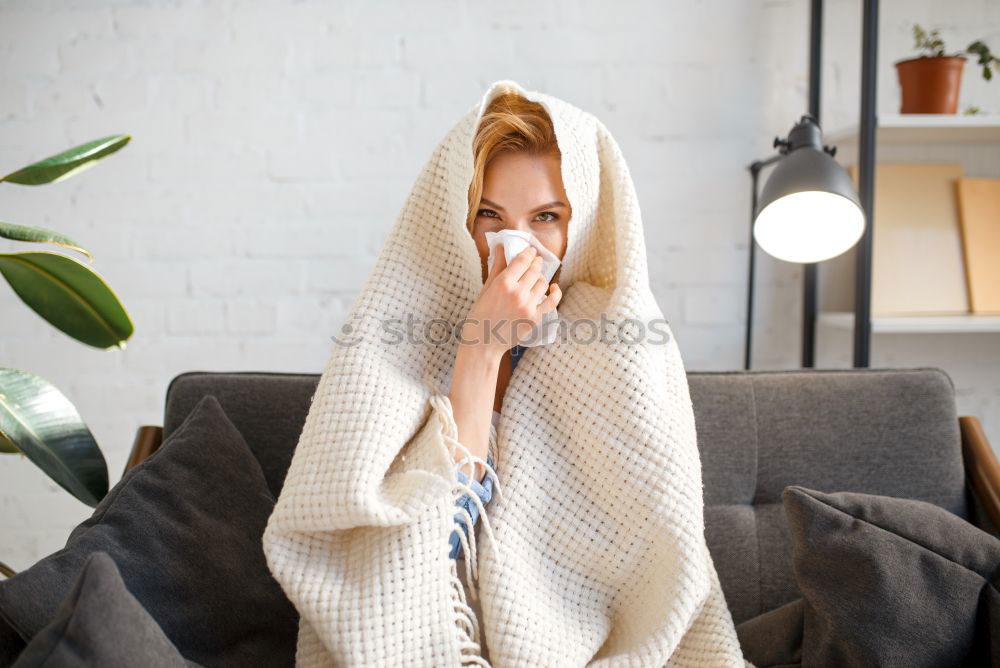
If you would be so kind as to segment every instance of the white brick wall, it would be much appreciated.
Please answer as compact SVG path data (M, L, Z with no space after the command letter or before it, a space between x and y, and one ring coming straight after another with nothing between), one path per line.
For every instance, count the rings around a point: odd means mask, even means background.
M14 168L86 140L122 131L134 135L128 147L84 175L43 188L0 187L0 219L55 228L85 243L135 319L136 333L125 351L90 350L54 330L22 305L10 289L0 289L3 364L31 370L54 381L77 405L107 456L112 484L119 479L137 425L162 423L163 392L174 375L191 369L317 372L420 167L444 133L495 79L510 78L565 98L598 115L615 134L630 165L643 208L653 285L691 370L740 368L742 360L750 160L770 155L773 136L783 135L805 110L808 2L787 0L479 2L460 0L342 2L308 1L0 0L0 170ZM62 546L70 528L91 513L25 460L0 458L0 558L19 570ZM995 443L1000 443L1000 391L997 336L877 337L872 365L941 365L956 378L961 412L980 415ZM948 2L883 3L878 108L888 114L899 108L892 61L910 53L910 23L938 26L954 47L981 37L1000 50L1000 6L988 0ZM755 357L757 369L798 366L799 267L760 258ZM857 118L860 1L827 2L823 125L833 128ZM1000 113L1000 81L989 85L970 70L961 101ZM833 366L849 366L850 338L823 336L821 357ZM25 248L3 241L0 251Z

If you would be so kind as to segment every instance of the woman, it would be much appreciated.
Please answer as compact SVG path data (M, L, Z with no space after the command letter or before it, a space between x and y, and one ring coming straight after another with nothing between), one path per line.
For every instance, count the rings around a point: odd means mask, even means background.
M516 344L542 325L542 316L555 308L561 296L556 273L551 284L542 275L542 256L530 245L508 267L504 253L498 252L492 268L486 263L490 254L486 233L513 229L527 234L561 260L565 250L571 211L560 174L561 159L553 126L543 107L511 91L495 96L483 114L473 141L475 172L469 188L469 213L467 224L481 259L484 288L470 311L464 332L469 344L459 345L449 395L460 441L474 457L484 458L493 473L496 436L504 394L514 369L526 347ZM485 507L492 498L492 476L484 481L485 467L476 462L473 483L461 469L457 475L480 499L476 504L468 492L457 502L460 509L455 518L463 533L462 537L457 527L451 534L451 557L459 559L458 572L463 587L468 587L470 566L461 545L477 539L467 535L470 521L478 530L479 507ZM477 598L470 603L478 623L482 615ZM484 332L499 333L495 341L485 341ZM488 647L481 641L482 658L489 660ZM520 323L497 331L494 324ZM466 455L456 449L459 464Z
M693 413L681 356L649 286L641 219L630 175L617 145L600 120L562 100L506 80L495 82L439 143L415 184L349 317L349 323L323 371L282 490L262 540L269 567L301 614L297 666L356 665L465 665L526 666L637 665L745 666L704 535L701 474ZM485 235L489 228L527 231L562 259L557 282L541 281L531 251L485 268ZM509 353L557 303L561 328L557 341L527 348L513 373ZM480 512L475 531L462 535L465 569L451 556L447 538L464 525L455 507L467 495ZM525 138L549 124L559 152L533 151ZM488 513L468 481L494 485ZM501 414L491 431L490 408Z
M525 348L515 343L534 333L541 324L542 316L555 308L561 296L555 273L551 287L542 274L542 257L531 245L508 267L504 253L500 252L492 269L486 263L491 252L485 235L511 229L528 234L561 260L566 247L568 225L571 215L560 173L560 155L553 127L543 107L511 91L496 96L483 114L473 141L475 172L469 187L469 212L467 223L481 260L484 286L468 315L464 337L470 343L459 346L449 395L460 440L474 456L485 458L492 469L495 434L504 395L510 377ZM477 462L472 488L484 506L492 498L492 477L484 482L485 467ZM474 524L478 518L478 507L466 493L458 504L469 513ZM462 554L457 528L452 535L452 558ZM486 331L497 335L494 341L485 341ZM495 324L518 323L498 331ZM468 484L468 477L459 470L460 481ZM460 516L458 520L465 530L465 520Z

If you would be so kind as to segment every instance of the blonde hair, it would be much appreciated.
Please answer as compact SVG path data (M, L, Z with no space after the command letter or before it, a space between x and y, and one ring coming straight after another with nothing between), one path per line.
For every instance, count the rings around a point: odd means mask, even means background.
M551 119L541 104L529 100L514 92L504 92L494 98L485 109L473 141L474 173L468 192L469 209L466 223L471 234L482 195L486 167L494 157L507 152L522 152L537 156L553 155L561 157Z

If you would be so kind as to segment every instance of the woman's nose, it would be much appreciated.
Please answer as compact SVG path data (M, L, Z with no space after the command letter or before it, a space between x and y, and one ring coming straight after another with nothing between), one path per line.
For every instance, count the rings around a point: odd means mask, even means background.
M506 229L519 231L526 232L530 233L531 229L528 221L521 220L517 220L506 225Z

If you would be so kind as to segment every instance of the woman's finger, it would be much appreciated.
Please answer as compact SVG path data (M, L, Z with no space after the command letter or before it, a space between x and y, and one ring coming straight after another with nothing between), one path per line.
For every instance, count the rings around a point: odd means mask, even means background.
M530 303L535 304L539 304L544 297L550 282L541 274L529 291Z
M536 281L542 274L541 270L543 265L541 256L536 256L531 262L527 270L520 278L518 282L521 289L525 292L529 292Z
M555 308L561 299L562 293L557 283L551 283L548 296L539 304L538 309L540 313L545 314Z
M488 268L488 273L487 278L484 284L484 288L492 283L492 282L507 266L505 253L502 246L500 246L495 254L493 265Z
M516 284L530 267L537 251L533 246L528 246L515 256L515 258L503 272L506 279L511 281L512 284Z

